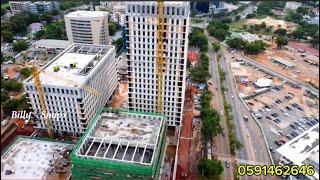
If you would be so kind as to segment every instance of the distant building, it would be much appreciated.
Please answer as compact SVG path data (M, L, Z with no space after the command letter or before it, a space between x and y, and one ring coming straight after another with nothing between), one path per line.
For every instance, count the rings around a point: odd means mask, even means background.
M106 45L110 44L110 41L108 27L108 13L103 11L79 11L81 10L77 11L71 12L64 17L68 39L70 43L80 43L100 45Z
M9 4L11 12L14 13L18 12L25 11L31 12L36 14L39 13L48 12L57 9L59 9L59 2L55 1L38 1L34 2L28 1L9 1Z
M299 2L289 1L287 3L286 1L285 8L287 10L295 10L301 6L303 4Z
M29 25L28 27L28 31L32 36L35 32L36 33L43 29L43 24L41 23L33 23Z
M296 64L288 60L287 60L280 57L274 56L271 58L275 63L278 63L288 68L293 68L297 65Z
M259 40L262 40L258 35L249 33L247 32L241 32L237 33L232 33L230 37L233 38L240 38L246 41L251 42Z
M112 15L112 19L113 21L118 23L119 25L123 26L125 25L125 21L126 15L124 13L118 12L113 12Z
M209 13L214 14L220 13L223 12L228 12L228 8L226 7L225 6L225 2L218 0L213 0L211 4L209 6Z
M309 56L307 55L315 56L319 58L319 50L314 48L309 47L307 44L299 42L291 41L289 41L287 46L285 46L286 49L292 52L296 53L300 53L304 56Z
M36 50L43 51L49 54L54 53L59 53L66 49L69 45L69 41L64 40L47 39L43 39L36 41L33 45L35 49Z
M260 88L265 88L269 87L273 84L273 80L265 78L261 78L257 79L254 83L255 87Z

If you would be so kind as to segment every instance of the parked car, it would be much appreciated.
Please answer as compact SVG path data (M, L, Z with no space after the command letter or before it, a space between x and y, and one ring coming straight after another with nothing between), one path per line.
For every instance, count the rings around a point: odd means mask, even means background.
M230 167L230 164L227 159L225 162L225 167L228 168Z
M248 117L247 116L243 116L243 119L246 121L248 121Z
M275 153L276 152L275 149L274 149L271 147L269 147L269 149L271 153Z

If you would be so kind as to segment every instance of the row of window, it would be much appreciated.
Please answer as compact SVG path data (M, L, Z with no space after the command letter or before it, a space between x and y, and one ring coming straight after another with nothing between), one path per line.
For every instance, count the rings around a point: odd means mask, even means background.
M134 4L129 4L128 3L127 8L128 13L132 13L149 14L154 15L158 14L157 10L157 6L144 5ZM172 7L168 6L164 8L164 15L177 16L183 16L187 14L189 10L188 9L187 7Z

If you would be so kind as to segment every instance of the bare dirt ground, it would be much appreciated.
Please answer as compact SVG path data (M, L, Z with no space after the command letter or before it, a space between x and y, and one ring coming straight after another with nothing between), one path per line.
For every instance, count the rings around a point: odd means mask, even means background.
M248 56L256 60L260 63L265 65L271 69L272 69L286 76L289 76L297 79L298 80L308 83L311 82L317 87L319 87L319 67L312 65L308 64L308 63L303 61L303 58L284 49L280 50L276 50L276 43L272 42L270 47L267 48L266 52L261 53L257 55L254 55ZM285 69L284 66L275 64L270 58L274 56L277 56L292 62L297 65L294 68L290 69Z
M123 81L122 80L119 84L119 86L117 90L116 91L115 97L114 98L111 104L111 107L114 108L122 108L127 105L126 104L128 96L128 83Z

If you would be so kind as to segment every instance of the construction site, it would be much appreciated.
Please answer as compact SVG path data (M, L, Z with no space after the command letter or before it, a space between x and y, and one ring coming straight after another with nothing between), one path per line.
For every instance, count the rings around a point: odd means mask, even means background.
M128 178L135 179L149 179L151 178L158 179L164 153L165 144L166 122L163 116L157 114L137 112L119 109L108 109L104 108L97 112L94 118L91 122L86 132L78 142L71 156L71 160L73 165L72 170L73 179L88 179L92 178L105 179L124 179Z
M74 145L60 142L49 141L38 139L31 139L33 138L19 136L2 156L1 159L1 178L10 180L21 179L61 179L61 180L70 178L71 174L71 167L69 155Z

